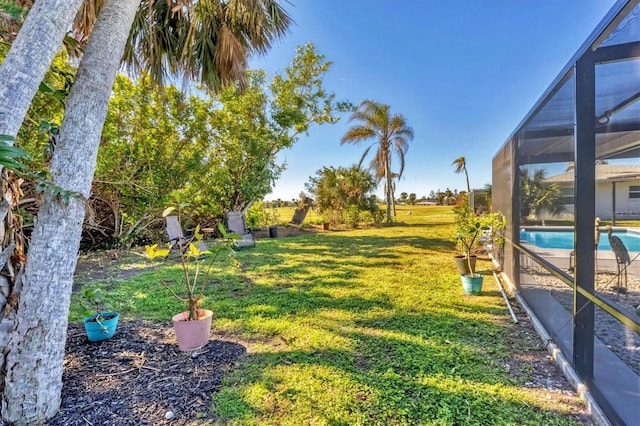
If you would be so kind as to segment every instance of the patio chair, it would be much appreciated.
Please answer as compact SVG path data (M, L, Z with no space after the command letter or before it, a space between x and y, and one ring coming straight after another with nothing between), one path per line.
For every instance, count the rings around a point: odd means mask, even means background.
M177 216L166 216L166 231L168 235L171 246L171 251L168 257L174 257L180 253L180 248L183 251L188 250L189 244L193 241L194 237L185 237L182 230L180 223ZM197 247L202 251L208 250L208 246L202 241Z
M250 247L255 247L255 239L253 234L251 230L247 228L243 213L239 211L232 211L227 214L227 226L230 232L241 236L241 239L235 241L234 244L237 248Z

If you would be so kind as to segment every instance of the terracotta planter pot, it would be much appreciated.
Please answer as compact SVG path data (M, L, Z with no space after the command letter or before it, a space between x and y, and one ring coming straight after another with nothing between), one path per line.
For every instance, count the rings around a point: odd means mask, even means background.
M469 271L469 267L468 265L467 258L464 256L459 255L454 257L455 262L457 267L460 274L468 274L471 272L475 272L475 268L477 257L472 255L470 261L471 259L471 265L472 271Z
M176 315L172 318L178 344L180 350L187 351L198 349L202 347L208 343L210 332L213 312L210 310L200 310L201 316L198 320L189 321L189 312L183 312Z

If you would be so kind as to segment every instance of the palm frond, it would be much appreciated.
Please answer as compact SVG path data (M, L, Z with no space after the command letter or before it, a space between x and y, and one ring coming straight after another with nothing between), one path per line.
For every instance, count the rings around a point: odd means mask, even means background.
M100 11L106 0L84 0L79 9L72 25L72 35L80 44L82 46L86 45L94 24Z
M341 144L347 143L351 143L356 144L364 140L367 140L376 137L376 131L364 125L359 126L355 126L349 129L341 139Z
M453 161L451 165L455 165L456 167L454 171L458 174L463 172L466 168L466 164L465 157L462 156Z
M155 83L162 85L168 78L199 82L213 92L229 84L239 83L242 88L246 88L246 72L250 55L254 52L266 52L272 42L285 34L291 22L291 18L276 0L143 0L134 20L127 47L123 56L123 62L129 74L138 75L146 71Z
M361 168L361 166L368 154L370 150L373 146L374 145L370 145L370 146L366 148L358 164L358 168Z

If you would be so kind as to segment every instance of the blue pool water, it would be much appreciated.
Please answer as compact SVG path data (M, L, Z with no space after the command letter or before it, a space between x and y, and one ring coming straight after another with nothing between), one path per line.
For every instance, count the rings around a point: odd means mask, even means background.
M521 241L526 241L540 248L574 249L574 236L573 231L552 231L530 230L521 230L520 235ZM614 232L613 235L618 236L623 242L629 251L640 251L640 234L623 231L621 232ZM598 250L611 251L611 247L609 243L606 230L602 230L598 246Z

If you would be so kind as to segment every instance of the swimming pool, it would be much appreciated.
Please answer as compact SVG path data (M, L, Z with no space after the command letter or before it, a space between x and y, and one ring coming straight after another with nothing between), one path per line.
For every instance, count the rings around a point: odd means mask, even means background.
M574 235L572 230L563 231L553 230L529 230L523 229L520 233L520 240L524 242L528 242L540 248L570 249L574 249ZM640 234L624 231L614 231L614 235L619 237L623 242L629 251L640 251ZM611 247L608 240L606 229L601 229L601 234L598 247L598 250L611 251Z

